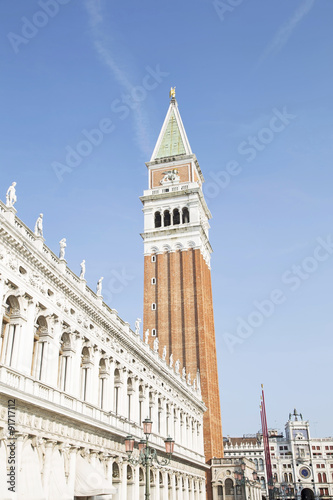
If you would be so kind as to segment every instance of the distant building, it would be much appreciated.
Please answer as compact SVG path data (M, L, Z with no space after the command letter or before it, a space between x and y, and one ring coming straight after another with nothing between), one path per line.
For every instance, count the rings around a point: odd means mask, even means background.
M311 438L309 422L304 420L302 415L295 411L290 415L285 427L285 435L281 434L276 430L269 430L269 439L272 468L275 490L275 498L307 500L333 498L333 438ZM255 435L239 437L224 437L224 444L225 457L236 458L245 457L254 463L261 484L263 497L268 497L267 477L262 435L259 433Z

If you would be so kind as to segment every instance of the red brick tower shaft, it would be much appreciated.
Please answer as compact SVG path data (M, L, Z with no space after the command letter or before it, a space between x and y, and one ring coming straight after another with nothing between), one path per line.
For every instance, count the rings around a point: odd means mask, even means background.
M149 175L149 188L142 197L145 226L143 235L145 259L144 280L144 309L143 326L144 332L149 329L149 342L152 348L155 337L158 337L160 349L167 348L167 361L175 364L179 360L181 373L185 367L187 378L200 385L203 400L207 407L207 411L204 416L204 445L206 461L209 462L212 457L223 458L223 448L216 351L210 266L211 247L208 236L210 214L202 192L203 177L197 159L191 150L179 112L176 100L172 98L168 112L150 162L147 163Z

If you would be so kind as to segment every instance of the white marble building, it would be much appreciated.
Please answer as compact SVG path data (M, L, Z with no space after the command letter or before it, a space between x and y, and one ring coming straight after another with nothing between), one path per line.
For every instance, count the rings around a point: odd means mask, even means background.
M169 466L153 467L150 474L151 500L201 500L205 498L205 473L207 469L203 448L203 415L205 408L201 396L199 383L190 384L163 358L161 345L156 353L117 313L103 302L100 286L97 295L86 285L83 266L80 278L67 267L64 257L66 243L62 239L61 258L57 257L44 243L41 219L33 232L17 217L13 199L7 198L6 205L0 201L0 277L1 322L0 353L0 499L52 500L85 499L140 500L144 498L145 470L140 466L133 466L126 461L124 439L130 433L138 442L142 437L142 420L148 416L154 421L151 442L160 457L164 457L164 439L168 436L175 438L175 451ZM13 447L15 454L15 470L9 467ZM15 494L9 490L11 478L15 484Z
M275 430L269 430L269 441L274 483L279 492L275 491L275 497L284 500L290 499L311 500L320 498L325 499L333 499L333 438L312 438L310 434L310 427L309 422L304 420L302 415L295 411L290 415L285 427L285 435ZM244 456L255 464L262 487L263 496L268 497L266 466L262 437L259 432L256 436L228 437L224 438L224 445L225 457L237 459Z

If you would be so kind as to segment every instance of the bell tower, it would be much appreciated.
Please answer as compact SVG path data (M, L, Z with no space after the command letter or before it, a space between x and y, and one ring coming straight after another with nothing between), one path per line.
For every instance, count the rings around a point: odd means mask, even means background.
M212 249L209 240L209 221L211 215L203 195L202 186L204 179L198 162L191 149L182 121L173 89L172 88L170 105L150 161L146 164L148 169L148 188L140 199L143 203L144 229L142 236L144 243L144 302L143 331L149 330L149 345L153 347L154 338L158 337L160 351L166 346L168 364L171 358L174 366L179 359L181 373L185 367L187 380L200 382L203 400L207 408L204 418L204 442L206 462L213 457L223 458L223 448L213 310L210 264Z

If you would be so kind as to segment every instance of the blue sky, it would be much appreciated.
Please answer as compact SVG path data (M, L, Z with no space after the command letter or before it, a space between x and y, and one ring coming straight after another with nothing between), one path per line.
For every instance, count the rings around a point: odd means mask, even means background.
M257 0L184 0L180 2L79 0L3 0L0 5L1 41L0 132L1 200L12 180L17 182L18 216L32 229L39 213L43 211L45 244L58 253L60 238L67 237L67 264L78 274L81 260L86 259L88 284L94 289L100 276L104 276L103 293L106 300L133 328L136 317L142 317L143 267L143 246L140 236L144 225L139 197L148 184L145 162L149 160L168 107L170 86L176 86L178 104L190 142L206 179L205 193L211 213L212 272L223 428L225 436L256 432L259 428L260 383L265 383L268 425L282 429L289 413L296 406L311 423L312 435L332 436L333 259L329 237L333 236L332 161L333 146L332 95L333 4L331 0L280 0L274 3ZM88 136L94 144L87 148L82 143Z

